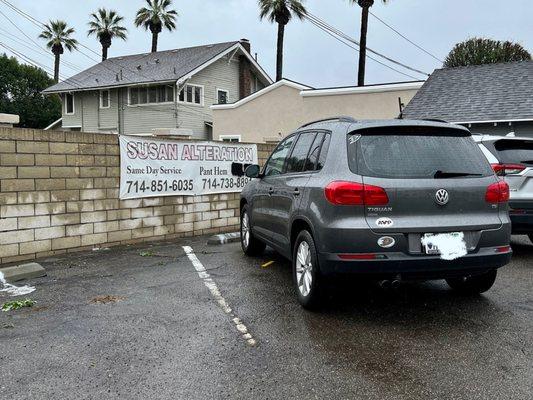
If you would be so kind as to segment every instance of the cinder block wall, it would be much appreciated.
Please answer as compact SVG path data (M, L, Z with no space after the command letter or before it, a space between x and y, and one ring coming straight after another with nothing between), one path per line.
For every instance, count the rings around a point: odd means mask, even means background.
M120 163L118 137L114 135L7 128L0 128L0 264L99 247L239 230L239 193L233 193L193 197L187 196L176 196L129 200L119 200ZM274 146L267 144L258 144L260 163L264 163Z

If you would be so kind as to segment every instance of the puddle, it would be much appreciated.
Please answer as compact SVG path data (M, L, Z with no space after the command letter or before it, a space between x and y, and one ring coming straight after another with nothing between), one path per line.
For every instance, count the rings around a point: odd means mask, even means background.
M4 292L13 297L26 295L35 291L35 287L30 286L26 285L22 286L16 286L9 283L5 280L4 274L0 271L0 283L2 286L0 292Z

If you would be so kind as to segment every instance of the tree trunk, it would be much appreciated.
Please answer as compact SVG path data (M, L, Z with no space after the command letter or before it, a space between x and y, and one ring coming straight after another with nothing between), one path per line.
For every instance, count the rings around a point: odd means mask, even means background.
M280 23L278 23L278 27L277 50L277 58L276 77L276 81L280 81L283 77L283 57L284 37L285 25Z
M59 82L59 76L60 58L60 54L59 52L55 52L54 55L55 55L54 72L54 80L56 83Z
M108 47L106 46L102 46L102 61L105 61L108 57Z
M151 52L157 52L158 42L158 33L156 32L152 32L152 47Z
M366 53L367 37L368 26L369 8L364 6L362 9L361 31L360 40L359 63L358 76L358 86L364 86L365 82Z

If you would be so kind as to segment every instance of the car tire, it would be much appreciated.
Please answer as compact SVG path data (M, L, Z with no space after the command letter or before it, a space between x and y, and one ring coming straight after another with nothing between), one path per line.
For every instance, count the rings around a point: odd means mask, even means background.
M259 255L265 250L266 244L262 242L253 235L251 228L249 209L246 204L241 211L240 233L241 239L241 246L244 253L249 256L254 256Z
M483 293L489 290L493 285L496 279L497 275L497 270L492 270L487 272L480 275L476 275L458 278L450 278L445 280L451 288L456 291L462 294L469 295L475 295Z
M314 309L319 305L321 298L321 276L319 266L317 253L313 237L307 230L303 230L298 235L293 250L293 257L292 261L293 267L293 279L299 303L306 309Z

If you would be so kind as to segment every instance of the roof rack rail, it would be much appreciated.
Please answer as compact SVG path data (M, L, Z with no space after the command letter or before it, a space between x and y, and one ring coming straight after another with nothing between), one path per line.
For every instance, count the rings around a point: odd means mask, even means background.
M347 116L338 116L336 117L325 118L323 119L317 120L307 123L303 125L298 128L299 129L318 123L330 121L347 122L351 123L355 123L358 121L357 120L351 117Z

